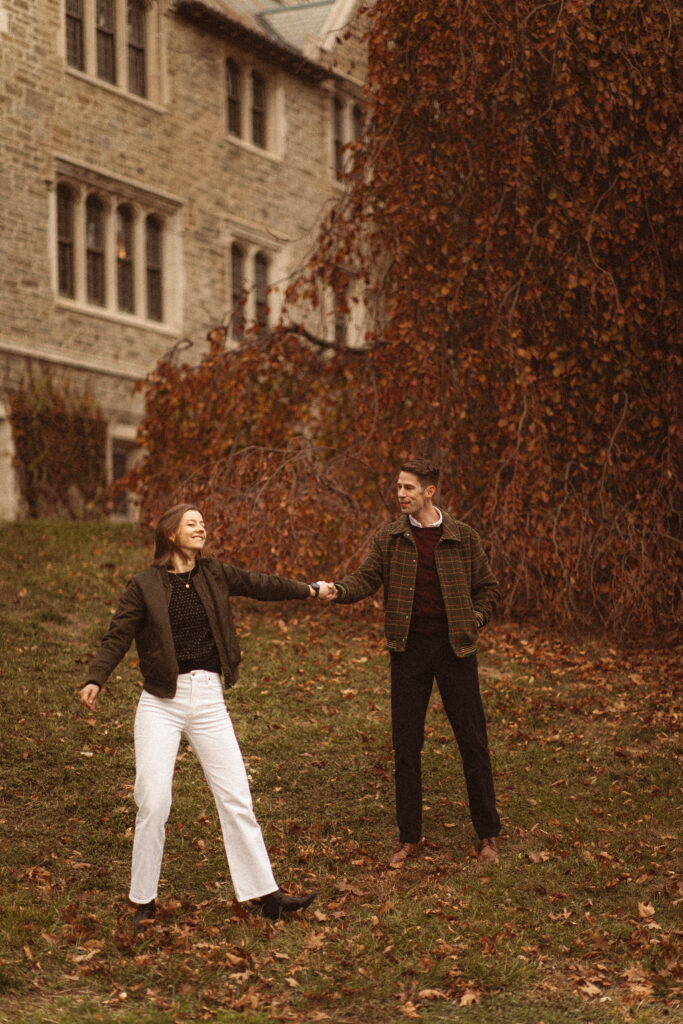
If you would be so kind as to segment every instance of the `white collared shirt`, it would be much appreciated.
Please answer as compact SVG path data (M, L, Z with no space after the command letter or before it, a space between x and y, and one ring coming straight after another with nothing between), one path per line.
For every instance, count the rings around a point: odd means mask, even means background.
M420 529L424 528L435 528L441 526L443 522L443 516L441 510L435 506L434 508L438 513L438 520L434 523L430 524L426 527L415 519L412 515L409 514L409 520L411 525Z

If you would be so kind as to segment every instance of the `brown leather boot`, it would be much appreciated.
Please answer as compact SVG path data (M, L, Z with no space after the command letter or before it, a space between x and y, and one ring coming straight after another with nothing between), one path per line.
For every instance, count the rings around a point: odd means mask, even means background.
M407 843L401 843L390 859L389 863L389 867L395 869L401 867L405 861L409 858L418 856L420 848L420 842L414 843L405 842Z
M494 863L498 861L500 854L500 842L499 837L481 838L477 859L482 863Z

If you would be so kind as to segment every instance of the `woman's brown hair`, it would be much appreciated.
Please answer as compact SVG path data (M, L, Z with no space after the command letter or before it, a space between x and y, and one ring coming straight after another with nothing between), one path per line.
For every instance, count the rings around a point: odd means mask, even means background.
M155 548L152 566L168 567L172 562L172 555L180 552L172 538L179 528L183 515L189 511L195 511L202 515L201 511L195 504L183 503L173 506L161 515L156 525L155 532Z

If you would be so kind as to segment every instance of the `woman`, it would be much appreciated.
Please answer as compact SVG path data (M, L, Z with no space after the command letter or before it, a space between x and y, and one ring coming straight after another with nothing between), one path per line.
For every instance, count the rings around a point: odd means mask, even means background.
M157 522L153 565L135 575L128 584L101 645L90 666L86 684L80 691L81 702L93 712L99 691L135 640L144 684L135 719L136 782L134 794L138 808L133 846L130 900L137 905L135 929L154 919L167 820L171 805L174 766L182 732L198 756L217 805L231 878L238 901L258 900L263 914L271 920L309 905L316 892L297 898L282 892L275 881L260 828L254 814L245 767L223 696L221 673L228 688L236 682L240 653L228 597L241 595L269 602L328 595L327 583L306 584L281 577L247 572L202 554L207 534L201 512L192 504L179 504L166 511Z

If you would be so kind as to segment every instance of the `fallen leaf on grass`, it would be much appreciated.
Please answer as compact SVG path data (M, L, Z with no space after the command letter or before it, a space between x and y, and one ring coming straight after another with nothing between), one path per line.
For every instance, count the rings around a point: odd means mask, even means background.
M471 989L467 989L460 998L459 1005L462 1006L467 1006L472 1004L479 1003L482 994L479 990Z
M412 1019L419 1019L419 1014L416 1005L412 1001L408 1001L399 1007L399 1012Z
M655 916L655 910L652 904L647 904L640 902L638 904L638 914L641 919L647 919Z
M545 862L551 859L551 854L547 851L544 850L539 852L532 851L527 853L527 857L532 863L536 863Z
M639 1001L651 999L654 993L654 986L646 983L640 983L636 984L629 984L629 991L631 995L639 1000Z
M251 986L233 1005L233 1009L242 1009L246 1007L257 1009L263 1004L263 998L258 991L255 986Z
M244 956L228 952L225 952L225 962L231 966L239 966L244 965Z
M344 878L335 881L335 887L338 891L361 897L366 895L366 890L356 885Z
M438 989L431 989L427 988L419 991L418 995L420 999L429 1000L435 1000L442 999L446 1000L449 998L448 994Z
M324 944L325 936L324 932L312 930L308 933L305 944L307 949L316 949L321 948Z
M98 951L96 950L90 950L88 953L75 955L70 958L75 963L79 964L88 962L94 958Z
M30 869L22 876L37 886L42 891L47 892L53 888L52 874L47 870L39 865Z
M639 966L635 965L627 969L621 976L627 982L630 994L634 997L640 1000L646 1000L651 998L654 993L654 986L646 970Z
M645 981L647 979L647 975L643 968L637 965L628 968L621 976L626 979L629 983L633 982L637 983Z

